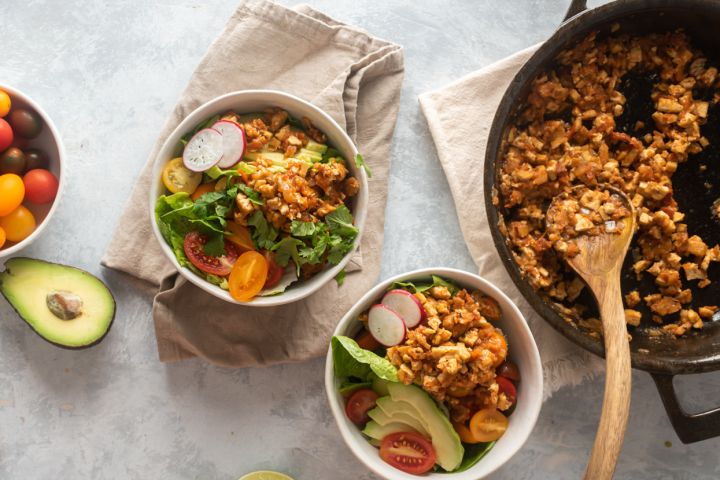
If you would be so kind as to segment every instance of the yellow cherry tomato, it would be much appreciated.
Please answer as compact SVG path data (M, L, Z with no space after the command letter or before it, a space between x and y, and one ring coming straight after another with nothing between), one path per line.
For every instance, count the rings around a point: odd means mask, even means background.
M36 222L32 213L25 207L21 205L9 214L2 217L0 217L0 228L4 230L6 235L7 240L14 242L20 242L26 238L35 230Z
M486 408L475 413L470 421L469 428L471 435L480 442L488 442L498 440L504 433L508 426L508 418L495 408Z
M5 117L9 112L11 108L11 99L9 95L4 91L0 90L0 117Z
M242 254L235 263L229 276L228 283L229 290L231 295L235 300L244 302L252 300L262 289L266 281L268 273L268 263L263 255L255 251L249 251Z
M162 174L162 181L166 188L172 193L184 192L190 194L194 193L202 181L202 173L198 172L194 172L186 168L183 163L182 157L178 157L169 161L164 168Z
M459 423L453 422L452 425L455 430L463 443L474 444L479 442L472 434L468 426L463 423Z
M6 235L4 229L0 228L0 248L2 248L5 243L6 239Z
M251 234L248 228L244 227L233 221L227 221L226 231L230 233L226 233L226 238L233 243L244 250L255 250L255 246L252 240Z
M24 183L20 176L13 174L0 175L0 217L7 215L14 211L23 201L25 193Z

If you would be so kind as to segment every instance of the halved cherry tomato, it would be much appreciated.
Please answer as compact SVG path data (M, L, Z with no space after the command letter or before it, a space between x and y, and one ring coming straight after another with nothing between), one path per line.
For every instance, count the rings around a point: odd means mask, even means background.
M363 330L361 334L355 339L360 347L366 350L374 351L382 346L372 335L368 330Z
M486 408L475 413L471 419L469 426L472 436L481 442L487 442L494 441L500 438L506 430L508 425L508 418L495 408Z
M355 391L349 398L346 404L346 416L355 424L362 427L370 420L368 412L375 407L378 394L370 389L364 388Z
M30 235L35 230L36 224L34 216L25 206L21 205L6 216L0 217L0 226L5 232L7 240L14 242L20 242Z
M520 381L520 374L517 365L507 359L497 370L497 375L505 377L516 382Z
M213 192L214 190L215 184L211 182L212 183L207 183L199 185L196 190L192 193L191 198L193 201L197 201L200 197L206 193Z
M398 432L386 436L382 441L380 448L380 456L385 462L398 469L411 474L421 474L431 470L436 460L436 453L434 448L430 442L421 435L413 432Z
M14 174L5 174L0 176L0 217L10 214L12 212L19 207L25 197L25 187L21 177Z
M198 188L202 180L202 173L191 171L184 166L182 157L178 157L169 161L165 166L162 173L162 181L166 188L172 193L176 193L183 192L191 194Z
M272 288L278 284L283 275L284 269L279 265L277 263L274 258L274 254L267 250L262 253L268 263L268 272L264 287L262 288Z
M518 394L517 393L515 385L508 379L502 376L497 376L495 380L498 384L499 388L499 393L504 393L508 399L514 405Z
M245 251L250 250L255 250L255 246L252 240L251 234L248 228L240 225L233 221L228 221L226 228L226 238Z
M219 257L215 257L205 254L203 246L207 243L207 237L197 232L190 232L185 237L183 246L185 254L193 265L204 272L220 276L224 276L230 273L240 254L238 250L232 243L225 241L225 255Z
M6 239L6 234L4 230L5 229L0 228L0 248L2 248L5 243Z
M452 424L455 430L458 434L462 442L466 443L471 444L479 443L480 441L473 436L468 426L463 423L457 423L453 422Z
M230 294L236 301L250 301L261 291L266 281L268 273L268 264L263 255L255 251L247 251L240 256L231 271L228 282Z

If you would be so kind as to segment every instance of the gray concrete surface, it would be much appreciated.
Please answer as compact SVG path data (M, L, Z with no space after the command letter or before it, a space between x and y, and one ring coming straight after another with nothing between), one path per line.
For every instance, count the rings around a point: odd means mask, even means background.
M0 3L0 79L33 95L56 121L65 141L70 162L68 186L61 210L45 234L26 254L82 267L103 277L116 293L119 310L114 329L102 344L86 352L63 351L40 340L0 301L0 479L235 479L251 469L274 468L304 479L374 479L343 444L327 408L322 381L323 360L272 368L235 370L218 368L194 360L165 366L157 361L150 311L151 299L138 294L138 285L124 275L102 269L99 263L123 204L161 126L201 56L235 7L236 0L95 1L5 0ZM405 46L407 72L395 140L382 277L423 266L442 265L474 270L457 224L451 199L417 102L417 95L547 37L560 21L566 1L404 1L313 0L313 7ZM535 431L523 450L492 478L512 480L578 478L583 471L602 397L601 378L560 391L545 404ZM714 479L720 477L718 438L685 447L673 433L648 375L635 372L630 423L617 477L637 479ZM717 406L720 374L681 379L685 402L694 409Z

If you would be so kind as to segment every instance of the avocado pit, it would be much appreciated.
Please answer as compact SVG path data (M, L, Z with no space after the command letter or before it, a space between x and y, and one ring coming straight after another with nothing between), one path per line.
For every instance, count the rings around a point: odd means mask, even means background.
M65 291L54 291L47 294L46 299L46 303L49 310L58 318L64 320L71 320L76 318L81 314L83 303L81 297L71 292Z

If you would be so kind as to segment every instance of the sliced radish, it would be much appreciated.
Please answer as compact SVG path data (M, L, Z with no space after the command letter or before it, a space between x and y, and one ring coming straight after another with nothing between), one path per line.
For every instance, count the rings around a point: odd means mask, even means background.
M381 303L385 305L398 314L403 320L407 328L413 328L422 322L425 318L425 311L419 300L411 293L405 290L399 289L395 289L388 292L382 299Z
M187 144L183 152L183 165L192 171L198 172L202 172L209 169L217 164L223 157L223 137L220 132L212 128L206 128L196 133Z
M371 334L378 342L387 347L396 345L400 343L404 340L406 333L406 327L404 322L398 314L383 304L376 304L369 311L368 324L368 328Z
M246 147L246 138L244 132L237 123L229 120L220 120L211 127L220 132L223 138L223 157L217 165L221 168L230 168L239 162L244 154Z

